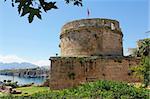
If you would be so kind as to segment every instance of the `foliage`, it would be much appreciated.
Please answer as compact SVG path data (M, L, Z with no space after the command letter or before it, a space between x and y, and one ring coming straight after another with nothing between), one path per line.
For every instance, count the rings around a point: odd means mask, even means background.
M138 48L135 48L131 50L131 56L136 56L140 57L145 56L149 56L150 55L149 50L150 52L150 38L145 38L147 39L139 40L138 43Z
M41 14L43 11L46 12L53 9L58 9L57 4L56 6L56 2L55 2L51 0L52 1L42 0L11 0L12 2L12 7L16 6L14 5L17 4L18 8L18 13L22 16L24 16L28 14L28 20L30 24L33 20L34 18L34 16L36 16L40 19L42 19ZM72 3L74 4L72 5L81 6L82 6L82 0L64 0L67 4ZM6 0L5 0L3 1L8 1Z
M142 79L144 84L145 84L145 86L146 88L149 84L150 86L150 56L144 56L146 57L143 56L139 65L131 68L131 70L132 70L134 74Z
M10 80L4 80L3 83L4 81L4 86L12 86L10 87L15 88L19 87L18 82L13 82Z
M149 56L150 55L149 50L150 52L150 38L149 38L139 41L139 47L138 52L140 56Z
M143 82L145 85L146 88L149 84L150 86L150 52L149 54L150 48L150 38L146 38L148 39L139 40L138 43L138 48L136 51L135 49L134 56L138 56L142 57L141 61L139 65L132 68L131 69L136 76L140 77L143 81Z
M136 88L132 86L125 83L120 82L108 81L103 80L103 81L92 82L90 83L83 84L77 87L69 89L57 90L52 90L35 93L31 95L25 96L27 97L21 96L6 96L1 98L14 99L19 99L24 97L26 99L45 99L84 99L97 99L101 98L108 99L148 99L148 94L150 91L142 88Z

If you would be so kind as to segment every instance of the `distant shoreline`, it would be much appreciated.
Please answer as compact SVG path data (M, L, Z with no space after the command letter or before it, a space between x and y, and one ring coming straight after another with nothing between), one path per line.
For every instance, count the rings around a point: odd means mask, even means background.
M32 68L28 69L20 69L6 70L0 70L0 75L13 76L23 77L28 78L36 78L43 77L47 78L49 73L49 70L41 68Z

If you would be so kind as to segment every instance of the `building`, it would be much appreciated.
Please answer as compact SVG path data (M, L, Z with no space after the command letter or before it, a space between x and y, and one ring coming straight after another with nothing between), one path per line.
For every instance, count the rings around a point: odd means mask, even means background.
M103 79L108 80L113 80L131 82L139 81L140 80L136 78L131 75L131 71L129 69L130 67L135 66L139 63L139 59L137 59L129 57L125 57L123 56L123 52L122 39L123 35L118 21L109 19L105 19L96 18L92 19L86 19L76 20L68 23L63 26L61 32L60 37L60 41L61 41L59 46L61 50L61 56L59 57L51 57L50 59L51 63L50 78L50 87L53 89L60 89L72 87L82 84L82 83L94 81Z

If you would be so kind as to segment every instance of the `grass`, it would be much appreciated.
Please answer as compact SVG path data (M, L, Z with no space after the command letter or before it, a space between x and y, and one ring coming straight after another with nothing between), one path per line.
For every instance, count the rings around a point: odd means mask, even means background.
M50 90L49 89L49 87L41 87L35 86L32 86L28 87L24 87L16 88L16 90L18 90L22 91L22 94L15 94L12 96L31 96L29 95L35 94L41 92ZM5 96L11 95L9 94L0 92L0 97Z
M21 95L26 96L31 95L37 93L45 91L48 91L50 89L47 87L39 87L35 86L32 86L28 87L24 87L16 88L16 90L18 90L22 91L22 94L17 94L14 96L23 96Z
M0 92L0 96L3 96L3 93Z
M9 95L1 92L0 93L0 97L3 96Z

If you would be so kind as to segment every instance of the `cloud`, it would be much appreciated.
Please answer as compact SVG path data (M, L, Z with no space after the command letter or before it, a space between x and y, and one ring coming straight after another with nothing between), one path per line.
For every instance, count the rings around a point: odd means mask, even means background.
M0 55L0 62L7 63L17 62L18 63L27 62L40 66L49 66L50 63L49 60L37 60L35 61L27 60L23 58L21 58L15 55Z
M15 55L8 55L4 56L0 55L0 62L7 63L18 62L19 63L23 62L27 62L27 61L23 59L18 57Z
M37 65L40 66L49 66L50 63L49 60L40 60L36 61L32 62L32 63Z

